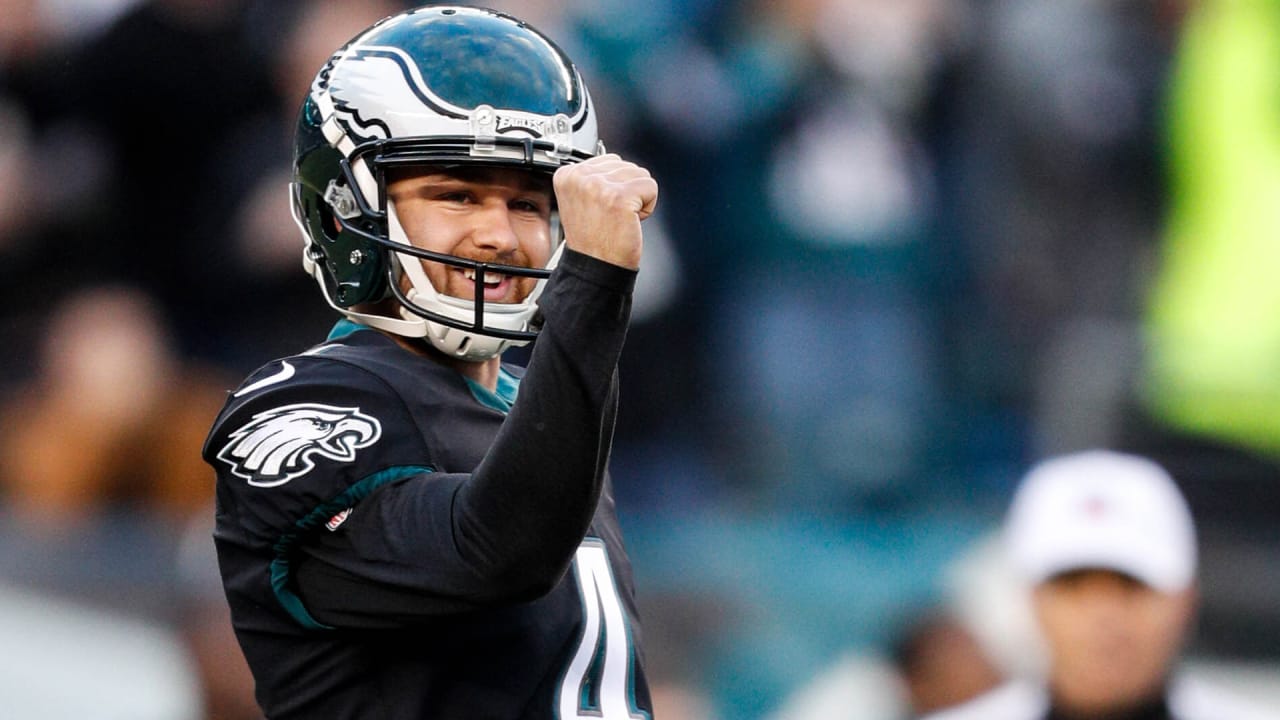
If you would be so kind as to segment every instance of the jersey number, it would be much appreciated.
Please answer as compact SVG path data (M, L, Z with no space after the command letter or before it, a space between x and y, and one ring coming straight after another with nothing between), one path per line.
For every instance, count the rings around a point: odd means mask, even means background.
M574 568L583 603L584 632L559 689L559 720L635 720L649 717L646 713L634 709L633 692L631 636L604 545L596 540L588 539L577 549Z

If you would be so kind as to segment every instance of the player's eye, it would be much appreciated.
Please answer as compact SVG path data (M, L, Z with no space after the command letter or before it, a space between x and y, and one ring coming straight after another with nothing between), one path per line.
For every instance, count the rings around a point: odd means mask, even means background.
M454 203L466 203L471 202L473 198L470 193L463 191L449 191L438 194L437 199L443 202Z
M539 215L545 215L549 214L549 203L542 202L532 199L522 198L514 200L510 203L510 208L516 212L527 213Z

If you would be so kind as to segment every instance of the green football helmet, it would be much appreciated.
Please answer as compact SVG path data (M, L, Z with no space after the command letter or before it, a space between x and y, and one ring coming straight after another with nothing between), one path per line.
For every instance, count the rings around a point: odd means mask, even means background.
M564 247L557 214L552 212L553 253L546 267L531 268L485 263L412 247L387 200L386 181L388 169L407 166L497 165L550 175L560 167L601 153L592 101L575 66L555 43L520 20L494 11L466 6L428 6L386 18L360 34L333 55L316 76L301 111L296 134L292 189L293 215L305 237L304 268L317 280L329 304L352 320L407 337L424 338L449 356L475 361L494 357L509 347L528 343L538 333L537 299ZM485 303L480 282L472 299L445 296L433 287L422 268L422 260L488 273L537 278L534 292L517 304ZM399 305L398 318L358 310L356 306L392 299Z

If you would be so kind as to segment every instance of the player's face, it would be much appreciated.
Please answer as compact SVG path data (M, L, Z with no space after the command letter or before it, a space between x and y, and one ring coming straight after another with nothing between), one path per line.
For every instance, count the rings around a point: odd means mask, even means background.
M550 220L553 204L550 178L519 170L503 168L469 168L430 169L399 171L388 177L387 194L411 243L416 247L478 261L526 267L544 267L549 260L552 247ZM475 298L475 282L484 282L483 296L486 302L519 303L534 290L536 279L493 274L478 279L474 271L423 260L425 273L439 293L461 298Z
M1128 707L1157 695L1180 649L1195 603L1193 589L1175 594L1162 593L1124 575L1104 570L1085 570L1064 574L1039 585L1034 592L1034 607L1050 653L1052 687L1056 697L1075 711L1096 713Z

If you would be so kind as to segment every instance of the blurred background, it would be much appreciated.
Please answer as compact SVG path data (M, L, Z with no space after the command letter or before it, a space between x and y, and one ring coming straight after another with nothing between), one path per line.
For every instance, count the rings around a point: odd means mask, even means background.
M637 577L659 720L905 718L921 703L945 704L1028 667L1032 653L992 539L1017 479L1046 454L1104 445L1144 453L1164 463L1183 485L1201 529L1203 605L1189 660L1204 673L1280 710L1280 219L1280 4L1262 0L547 0L483 4L516 13L557 40L582 67L609 147L650 167L662 185L626 355L612 472ZM210 543L213 475L198 451L225 394L256 366L322 340L335 318L300 265L302 241L288 214L287 186L294 116L312 76L333 49L374 20L409 6L392 0L0 0L0 629L0 689L15 718L254 719L248 675L230 632Z

